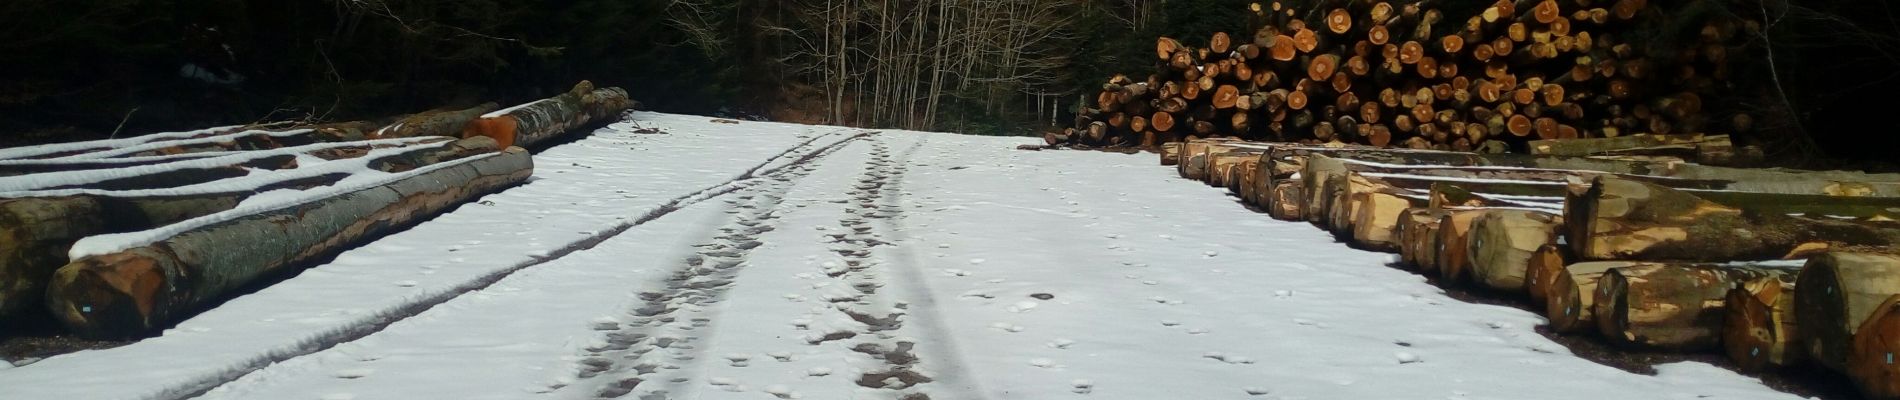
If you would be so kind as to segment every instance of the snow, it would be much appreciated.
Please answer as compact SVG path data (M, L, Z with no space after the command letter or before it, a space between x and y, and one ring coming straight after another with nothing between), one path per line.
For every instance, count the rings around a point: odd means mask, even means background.
M122 347L66 354L0 372L0 399L262 398L524 398L887 399L920 392L934 399L1049 399L1083 395L1111 399L1268 398L1695 398L1792 399L1751 379L1702 363L1661 364L1651 377L1591 363L1535 332L1542 319L1524 310L1456 301L1415 275L1385 266L1391 255L1351 250L1308 224L1276 221L1234 205L1224 190L1181 179L1147 155L1010 150L1031 140L892 131L860 137L855 129L763 123L711 124L707 118L636 112L640 126L663 127L669 135L637 135L626 122L536 156L536 180L338 257L335 261L192 318L164 335ZM569 252L566 244L590 238L603 241Z
M483 154L430 165L399 173L388 173L368 167L376 158L411 150L400 148L375 149L366 156L329 162L323 170L342 171L350 175L335 184L302 190L282 189L261 193L247 198L232 209L202 216L147 230L91 236L81 239L72 245L68 252L69 259L77 260L84 257L107 254L146 245L204 227L268 212L310 203L343 194L366 190L435 171L464 165L495 156L500 153ZM299 173L314 176L323 174L320 169ZM438 142L436 147L449 142ZM191 188L180 192L191 192Z
M291 130L247 130L226 134L197 138L151 142L113 149L78 154L55 158L63 160L95 160L112 158L125 155L179 146L228 142L238 138L257 135L262 135L276 137L287 137L309 133L311 129L293 129Z
M43 173L0 177L0 192L15 194L10 192L32 191L58 187L89 184L118 179L158 173L179 169L216 167L232 165L265 158L296 154L325 149L359 146L404 145L420 143L428 138L402 138L353 142L323 143L255 151L238 152L218 157L187 159L167 163L110 169L94 169Z
M542 99L524 103L483 114L480 118L494 118L504 116L521 109L532 106L541 102L551 101L547 99Z
M9 160L42 156L53 154L92 149L112 149L121 148L159 141L172 140L192 137L237 129L242 126L225 126L188 131L157 133L120 139L112 139L54 144L0 149L0 160Z

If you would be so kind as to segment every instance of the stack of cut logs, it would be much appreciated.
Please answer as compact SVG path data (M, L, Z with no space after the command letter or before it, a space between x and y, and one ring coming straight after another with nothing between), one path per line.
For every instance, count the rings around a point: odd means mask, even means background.
M0 149L0 326L13 326L47 312L77 335L95 338L135 337L222 299L240 287L396 231L484 195L525 181L533 171L529 153L519 146L532 146L595 121L613 120L634 104L620 88L596 89L585 80L570 93L498 111L495 104L431 111L380 122L354 122L304 126L239 126L111 140Z
M1644 133L1721 135L1750 132L1754 118L1736 107L1747 82L1733 82L1731 63L1748 59L1737 55L1761 29L1760 24L1728 12L1686 12L1691 3L1650 4L1647 0L1499 0L1489 6L1470 10L1438 9L1431 0L1320 0L1310 9L1295 9L1278 3L1252 5L1262 27L1250 35L1213 34L1204 47L1193 47L1170 37L1156 41L1157 72L1143 79L1117 75L1105 83L1094 99L1085 99L1072 128L1044 135L1049 145L1145 147L1192 138L1228 137L1313 144L1336 142L1374 146L1487 152L1526 151L1525 142L1533 139L1612 138Z
M1206 139L1162 145L1161 163L1176 166L1181 176L1225 187L1277 219L1312 222L1354 248L1400 254L1400 264L1445 286L1467 287L1483 293L1526 298L1548 319L1551 332L1594 335L1625 348L1670 351L1723 351L1743 370L1756 371L1817 366L1846 374L1872 399L1900 398L1900 286L1900 175L1748 169L1612 157L1502 154ZM1551 149L1578 148L1609 152L1697 138L1644 136L1609 139L1575 139L1533 143Z

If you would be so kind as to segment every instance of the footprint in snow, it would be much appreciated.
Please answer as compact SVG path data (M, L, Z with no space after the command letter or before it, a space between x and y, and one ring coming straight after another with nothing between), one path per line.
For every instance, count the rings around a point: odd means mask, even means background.
M335 371L334 376L341 379L356 379L368 376L374 372L374 369L364 368L354 368Z
M1091 393L1094 387L1094 383L1090 380L1086 379L1077 379L1071 382L1072 392L1080 394L1087 394Z
M774 351L766 354L769 356L780 362L788 362L792 361L793 357L793 353L782 351Z
M991 328L1014 333L1025 331L1025 328L1021 326L1002 322L991 323Z
M833 371L831 368L821 367L814 367L807 370L807 376L820 377L827 376L833 373Z
M1395 352L1395 357L1400 364L1409 364L1422 362L1422 359L1417 355L1407 352Z
M1076 341L1070 339L1062 338L1057 338L1046 344L1050 347L1058 349L1067 349L1076 343Z
M1171 327L1180 325L1181 323L1177 321L1171 320L1161 320L1160 323L1163 326Z
M1058 366L1054 360L1046 358L1033 358L1028 361L1030 365L1041 368L1055 368Z
M1265 395L1271 392L1267 389L1262 387L1246 387L1242 389L1247 394L1255 396Z
M348 393L333 393L324 395L319 399L324 400L353 400L357 397L355 395Z

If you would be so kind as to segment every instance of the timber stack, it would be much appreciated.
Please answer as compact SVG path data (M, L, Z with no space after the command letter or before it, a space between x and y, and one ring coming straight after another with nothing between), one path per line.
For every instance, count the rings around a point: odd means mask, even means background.
M1745 13L1685 12L1693 4L1639 0L1502 0L1474 7L1427 0L1320 0L1303 9L1280 1L1251 5L1253 31L1234 34L1219 32L1194 43L1164 36L1155 41L1156 68L1144 77L1119 74L1107 80L1092 98L1084 98L1071 127L1044 135L1050 146L1154 148L1162 143L1217 137L1309 144L1337 143L1414 149L1681 158L1709 164L1743 164L1760 157L1758 148L1733 146L1729 135L1749 135L1757 123L1741 104L1753 89L1730 84L1750 57L1748 44L1764 27ZM1645 133L1673 140L1610 148L1540 145L1534 141L1579 138L1626 138Z
M1701 142L1706 136L1638 136L1541 140L1535 155L1382 148L1370 145L1254 142L1231 138L1197 139L1162 146L1161 159L1182 177L1224 187L1271 218L1312 223L1352 248L1399 254L1399 264L1440 285L1487 295L1520 298L1546 317L1552 334L1595 336L1616 347L1637 351L1722 352L1744 371L1769 373L1802 368L1822 368L1850 377L1869 398L1900 400L1900 367L1890 360L1900 351L1900 222L1900 174L1733 168L1625 155Z
M31 319L55 319L73 333L90 338L133 338L223 300L242 287L392 233L486 195L525 182L534 171L530 153L523 148L619 116L634 105L620 88L597 89L585 81L566 94L505 109L491 103L464 108L445 108L377 122L365 121L307 125L275 124L229 127L110 140L0 149L0 273L0 326ZM257 196L264 192L298 190L296 195Z

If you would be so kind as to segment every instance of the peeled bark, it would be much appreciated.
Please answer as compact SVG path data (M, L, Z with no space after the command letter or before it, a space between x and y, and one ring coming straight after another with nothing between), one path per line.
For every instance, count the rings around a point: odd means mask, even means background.
M1880 254L1837 252L1828 252L1809 259L1799 275L1795 288L1795 315L1802 334L1801 345L1818 363L1833 370L1845 372L1854 336L1886 299L1900 293L1900 256Z
M1586 259L1642 259L1708 261L1763 260L1798 256L1797 250L1838 245L1879 246L1900 245L1900 229L1887 224L1791 217L1789 213L1804 212L1854 216L1881 216L1900 205L1900 198L1839 197L1728 192L1687 192L1614 177L1599 177L1586 191L1574 192L1566 201L1566 229L1576 255ZM1721 204L1697 196L1719 199Z
M1722 342L1726 354L1743 371L1753 372L1790 366L1806 358L1795 340L1799 331L1794 314L1794 282L1786 276L1750 280L1730 289L1727 295Z
M1716 265L1651 263L1638 263L1638 265L1610 270L1600 278L1593 303L1598 331L1615 344L1630 347L1676 351L1695 351L1712 349L1719 343L1725 311L1724 305L1728 289L1740 282L1789 274L1788 269Z
M1467 254L1470 260L1472 278L1481 285L1496 290L1518 293L1525 291L1527 269L1533 253L1543 245L1555 243L1559 231L1560 217L1551 213L1517 210L1493 210L1474 222L1469 235Z
M121 338L142 334L258 278L306 263L426 219L481 195L525 181L533 171L527 151L513 147L497 155L463 161L389 183L307 203L196 227L148 245L77 259L58 270L50 281L47 298L54 315L74 333L91 338ZM237 239L250 242L245 251L228 251L228 244Z

